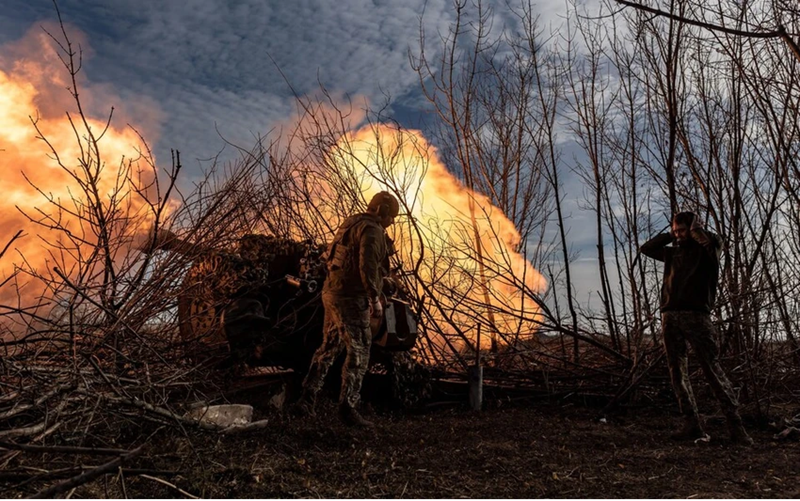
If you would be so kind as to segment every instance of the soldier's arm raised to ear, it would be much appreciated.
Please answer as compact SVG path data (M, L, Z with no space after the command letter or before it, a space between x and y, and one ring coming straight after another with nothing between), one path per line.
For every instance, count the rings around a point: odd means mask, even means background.
M386 252L386 244L383 230L375 225L369 224L364 227L362 232L359 244L359 270L361 277L362 283L370 298L377 298L382 288L382 277L380 271L381 264Z
M645 255L659 261L664 261L666 253L666 246L670 244L673 240L672 235L668 233L662 233L652 238L643 244L640 248L640 252Z
M698 225L693 224L690 231L691 237L706 249L709 254L719 260L722 250L722 243L720 238L716 235L705 230L705 229Z

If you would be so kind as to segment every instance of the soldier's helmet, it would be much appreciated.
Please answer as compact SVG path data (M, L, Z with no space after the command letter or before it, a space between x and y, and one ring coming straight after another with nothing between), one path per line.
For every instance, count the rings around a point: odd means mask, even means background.
M399 202L392 194L387 191L382 191L373 196L373 197L369 203L368 208L368 212L376 213L380 216L384 217L388 216L395 217L399 214Z

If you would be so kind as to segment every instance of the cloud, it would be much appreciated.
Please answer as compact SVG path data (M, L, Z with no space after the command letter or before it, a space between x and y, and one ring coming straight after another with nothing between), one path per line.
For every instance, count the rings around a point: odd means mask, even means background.
M359 94L380 102L384 93L394 96L406 95L418 80L408 63L407 51L418 43L420 17L424 6L426 30L433 34L446 29L452 15L448 0L401 2L367 0L272 2L249 0L234 3L221 0L194 0L190 2L136 1L62 0L59 5L64 18L86 34L97 53L86 67L93 81L111 82L122 96L145 96L158 103L167 117L157 150L162 157L171 148L179 148L190 157L209 157L223 145L215 130L215 124L235 142L252 141L252 133L264 133L271 122L282 119L292 110L290 90L272 58L299 95L315 91L320 82L332 90L350 95ZM7 23L8 15L28 24L42 18L54 18L53 7L49 0L34 0L4 16L0 23Z
M296 1L288 2L197 0L186 2L154 0L60 0L59 5L64 19L83 32L97 52L84 67L93 81L111 84L129 107L134 99L151 99L164 113L160 143L152 145L160 159L168 159L169 149L180 149L186 158L209 158L224 146L215 129L237 144L252 143L252 138L293 112L292 94L281 72L300 96L315 91L320 83L336 93L365 96L369 101L381 105L386 95L399 100L404 116L410 116L425 103L419 99L418 78L408 62L408 50L418 51L420 16L429 41L435 46L440 34L446 34L455 15L451 0L414 0L395 2L386 0ZM16 2L0 15L0 43L21 35L18 27L36 25L40 20L56 18L51 0ZM557 18L555 12L564 10L563 3L552 0L535 5L545 22ZM505 3L499 2L495 12L506 11ZM513 22L511 18L499 21L498 25ZM427 54L436 61L436 52Z

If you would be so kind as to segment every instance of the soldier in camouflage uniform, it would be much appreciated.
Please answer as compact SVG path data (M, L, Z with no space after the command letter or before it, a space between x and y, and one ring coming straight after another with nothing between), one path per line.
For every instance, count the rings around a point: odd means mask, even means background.
M722 243L718 236L702 228L697 217L692 212L681 212L673 218L671 232L658 235L641 246L640 251L647 256L665 263L661 296L662 328L663 339L672 385L685 419L683 428L671 436L678 440L690 440L707 437L702 428L689 377L687 351L687 342L691 345L705 375L726 416L732 441L737 443L752 444L752 440L744 429L733 389L718 360L718 348L714 338L716 330L709 315L715 300Z
M370 317L381 318L383 310L379 297L384 279L388 273L387 264L391 243L385 231L394 221L399 212L398 200L388 192L379 192L369 203L367 212L348 217L338 230L327 254L328 274L323 287L322 298L325 312L323 342L314 355L307 375L303 383L303 394L296 406L300 413L312 414L317 395L322 387L327 372L342 350L346 350L346 357L342 372L342 383L339 402L339 416L346 424L363 427L373 427L373 423L363 418L356 409L359 400L362 381L368 367L371 341Z

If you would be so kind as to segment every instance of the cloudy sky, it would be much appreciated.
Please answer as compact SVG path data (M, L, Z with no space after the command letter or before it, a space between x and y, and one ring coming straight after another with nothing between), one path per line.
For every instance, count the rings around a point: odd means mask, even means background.
M59 6L64 20L85 35L85 74L92 83L110 83L124 102L112 104L124 114L126 103L154 102L158 112L144 120L154 121L155 149L161 157L172 148L180 150L186 159L211 157L224 145L216 131L236 144L251 145L253 135L266 132L270 126L289 116L293 110L290 89L281 72L299 95L315 91L322 82L330 91L382 103L390 95L394 117L411 126L419 119L418 78L409 65L408 52L418 49L420 17L427 33L445 32L453 19L451 0L298 0L287 2L256 0L202 0L180 1L146 0L59 0ZM52 0L5 0L0 15L0 45L12 42L39 28L43 21L56 19ZM565 4L561 0L541 0L541 19L556 21Z
M84 52L83 76L91 86L92 95L100 95L98 112L113 105L117 116L126 123L137 124L153 148L161 165L168 165L170 148L179 150L189 175L199 175L202 162L218 153L226 140L250 148L256 136L289 118L295 109L289 84L300 95L317 91L320 82L332 92L375 103L391 99L390 113L403 125L416 127L424 115L417 76L408 63L408 52L418 50L420 21L429 36L446 31L455 17L451 0L298 0L287 2L259 0L135 0L59 0L59 7L73 41L79 41ZM26 57L19 45L42 31L41 25L57 20L52 0L5 0L0 11L0 58L17 50ZM562 23L567 3L563 0L542 0L536 5L542 26L557 26ZM584 285L585 292L598 289L591 252L576 263L576 281ZM591 224L587 214L573 213L573 249L590 249L592 232L579 230L585 224ZM580 190L568 198L582 197Z

